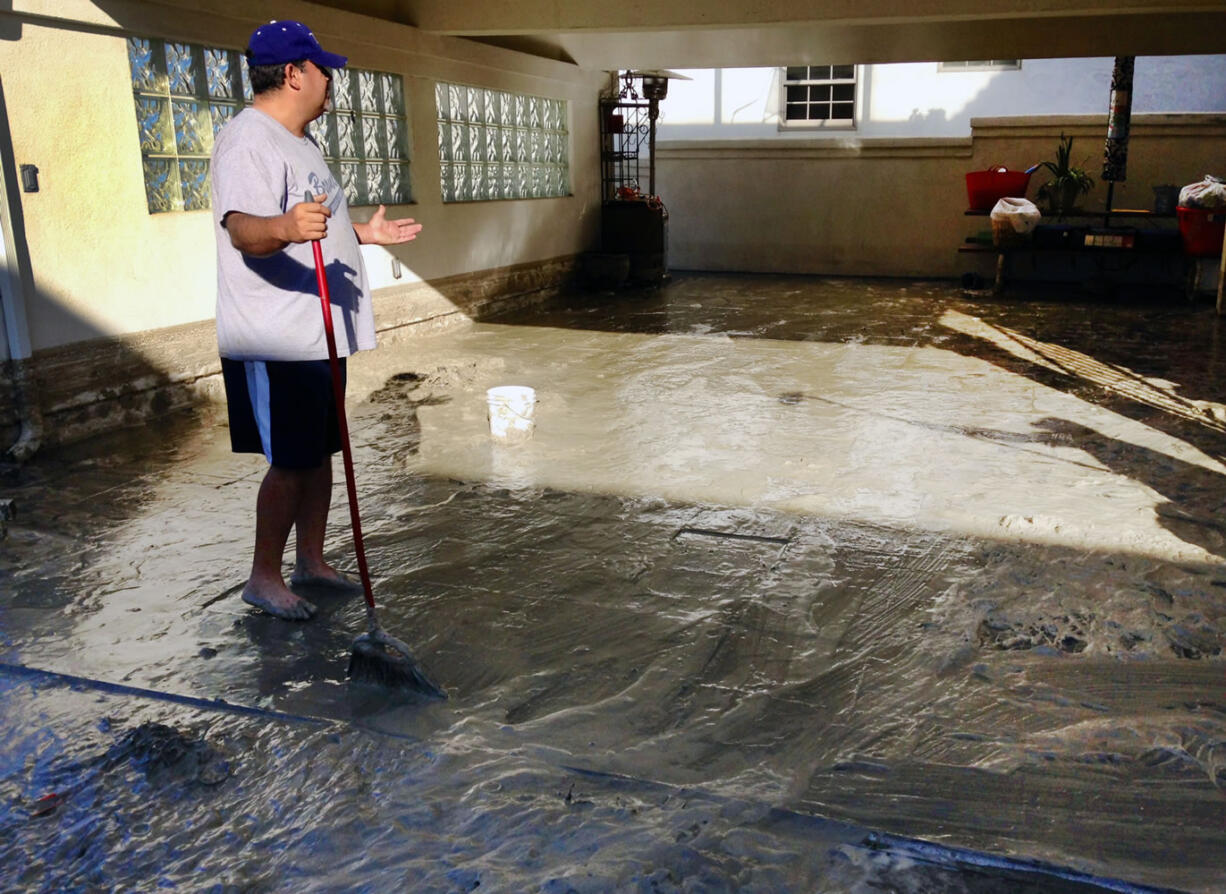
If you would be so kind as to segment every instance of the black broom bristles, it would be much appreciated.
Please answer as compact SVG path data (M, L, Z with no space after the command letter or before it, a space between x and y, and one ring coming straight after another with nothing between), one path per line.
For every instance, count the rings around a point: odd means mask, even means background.
M355 640L347 673L351 680L373 684L385 687L410 690L437 699L446 699L446 692L430 679L405 648L384 634L376 637L368 633L360 636Z

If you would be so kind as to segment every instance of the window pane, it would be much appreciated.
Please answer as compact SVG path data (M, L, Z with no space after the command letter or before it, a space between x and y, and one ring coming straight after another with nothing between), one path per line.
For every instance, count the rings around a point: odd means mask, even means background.
M227 50L209 48L205 48L205 59L208 95L212 97L223 98L232 98L234 94L234 84L232 76L231 55Z
M825 66L810 66L808 78L812 80L823 80L831 78L831 67L827 65Z
M147 158L143 161L147 202L150 212L167 212L182 209L182 204L179 194L178 167L172 160L163 158Z
M336 115L337 139L338 158L356 158L358 154L358 146L356 130L356 117L349 113Z
M214 136L218 133L223 126L230 121L237 111L237 105L219 103L215 103L210 105L210 109L212 120L212 125Z
M167 93L165 76L159 71L155 61L156 57L152 40L132 37L127 42L133 90L160 93Z
M326 159L334 159L338 157L338 117L335 112L330 112L315 121L312 125L312 133L319 145Z
M356 108L353 99L351 72L346 68L340 68L333 71L332 90L332 100L334 108L342 111Z
M835 103L833 106L832 118L840 120L849 120L854 118L854 103Z
M506 127L498 128L499 158L504 163L511 162L514 157L514 133L513 129Z
M786 80L791 81L801 81L807 79L807 68L802 66L800 67L793 66L786 69Z
M405 164L393 164L388 165L387 172L388 181L387 185L386 200L391 203L397 203L402 204L411 201L409 177L409 166Z
M357 74L359 98L359 108L366 112L378 111L380 106L377 76L374 72L358 70Z
M444 202L452 202L456 200L454 180L454 164L444 162L440 166L440 176L442 192L442 197Z
M406 138L404 124L401 119L388 117L381 120L387 152L387 159L392 160L407 158L406 145Z
M196 82L192 46L186 44L166 43L165 48L166 63L169 82L169 90L172 94L185 95L193 95L196 91Z
M788 120L804 120L807 116L807 106L804 104L788 104L786 107L786 116Z
M161 99L137 97L136 104L138 131L142 152L149 154L162 154L173 151L174 136L168 99Z
M809 102L828 102L831 98L831 85L816 85L809 88Z
M372 116L362 115L360 119L362 134L362 144L363 148L362 157L368 159L380 159L387 158L385 136L385 132L380 119Z
M383 102L382 109L386 114L398 116L404 115L402 83L399 76L384 73L379 75L380 87Z
M361 204L364 199L361 186L361 165L357 163L340 163L340 170L342 187L350 204Z
M387 167L383 162L364 165L364 170L366 182L368 201L375 204L385 195L387 186L386 179Z
M832 98L836 101L853 101L855 97L855 86L851 84L841 84L833 86L832 93Z
M210 207L209 162L203 159L179 160L179 171L184 210L203 210Z
M796 102L806 100L806 92L808 88L801 86L788 86L786 89L786 101L791 102Z
M172 103L177 152L181 155L192 155L207 154L211 148L211 119L200 103L188 100L173 100Z
M854 79L854 65L839 65L833 67L833 79Z
M809 104L809 120L825 120L829 118L829 105L824 104Z

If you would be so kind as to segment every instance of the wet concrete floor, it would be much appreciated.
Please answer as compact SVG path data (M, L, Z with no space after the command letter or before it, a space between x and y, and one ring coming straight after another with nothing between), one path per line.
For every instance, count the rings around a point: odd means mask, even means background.
M0 549L1 887L45 890L174 886L226 889L513 890L1078 891L1146 885L1204 892L1226 888L1226 521L1225 328L1207 305L983 297L931 283L681 275L659 290L571 299L383 347L352 362L350 410L368 551L385 620L451 694L438 704L346 685L345 659L362 622L362 603L311 593L323 611L312 624L277 622L240 603L263 459L230 455L225 426L206 414L49 453L0 480L19 510ZM535 437L512 447L490 441L483 393L502 383L536 388ZM343 490L337 486L328 556L352 568Z

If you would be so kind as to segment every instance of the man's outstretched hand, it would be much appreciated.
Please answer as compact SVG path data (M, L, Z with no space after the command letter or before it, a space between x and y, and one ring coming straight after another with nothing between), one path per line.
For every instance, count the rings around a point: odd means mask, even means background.
M390 245L404 243L415 239L424 226L410 218L391 220L387 220L385 206L381 204L367 223L354 223L354 229L361 244Z

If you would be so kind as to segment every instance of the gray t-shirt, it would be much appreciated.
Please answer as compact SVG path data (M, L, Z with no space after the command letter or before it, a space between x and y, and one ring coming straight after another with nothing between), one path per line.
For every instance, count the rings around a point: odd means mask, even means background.
M293 244L268 257L248 257L234 247L221 221L232 211L264 217L278 216L305 199L307 191L316 196L326 193L331 212L322 249L329 287L338 356L375 347L375 330L369 285L343 191L311 137L298 138L276 120L251 106L237 114L217 135L211 161L212 200L218 256L217 336L221 357L239 360L322 360L328 356L311 243Z

